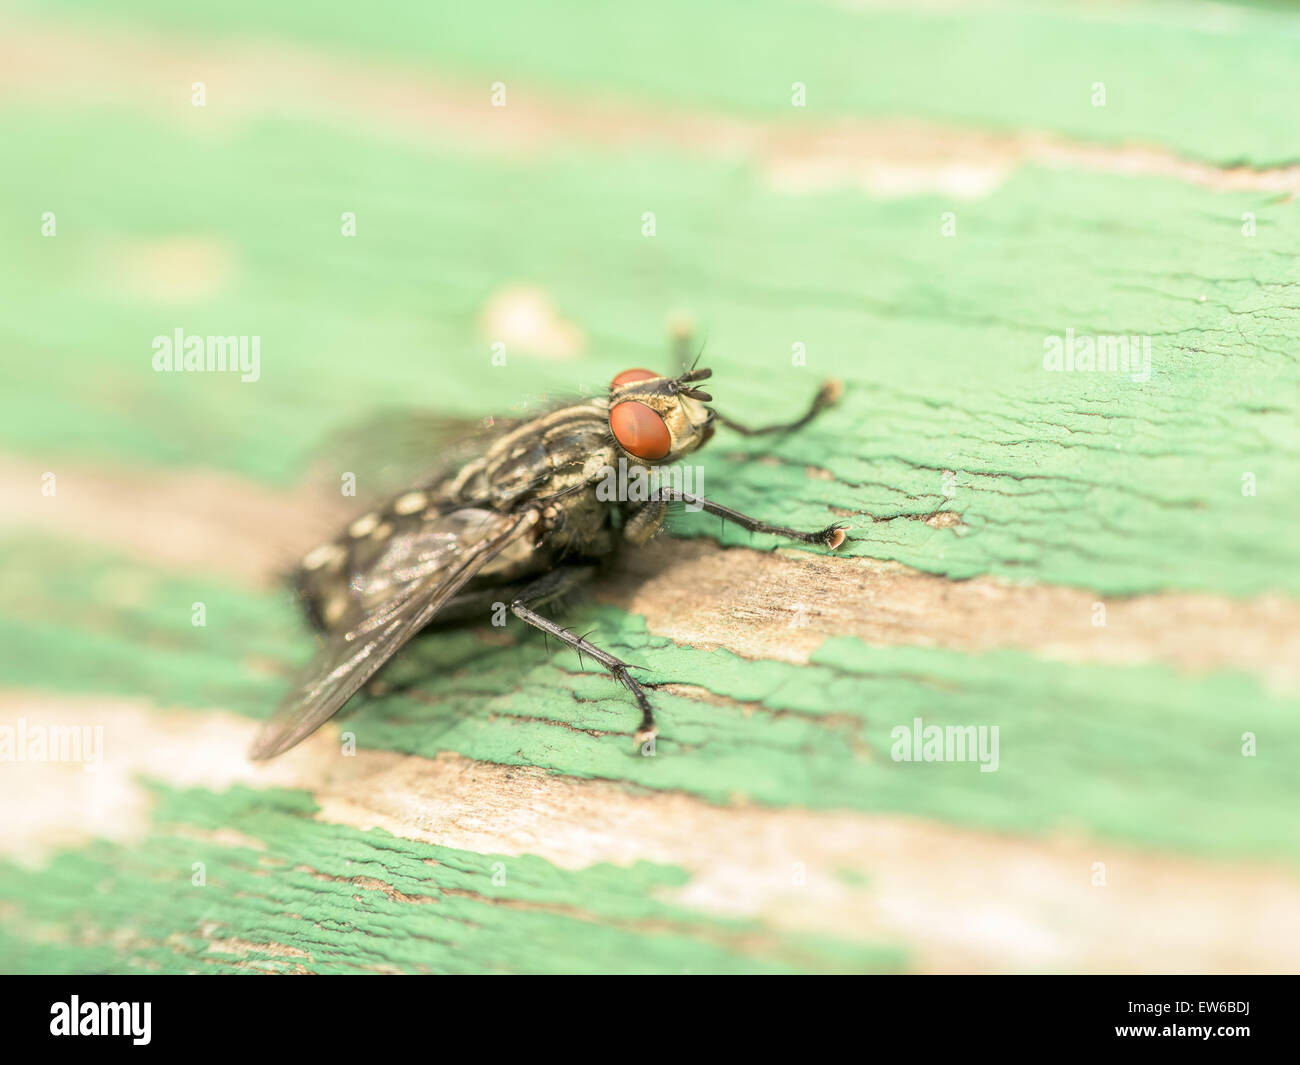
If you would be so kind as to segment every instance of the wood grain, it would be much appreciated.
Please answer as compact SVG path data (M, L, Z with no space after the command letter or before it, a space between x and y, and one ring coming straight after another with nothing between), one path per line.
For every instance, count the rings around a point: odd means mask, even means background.
M501 5L448 22L412 0L302 11L250 3L98 6L69 0L0 10L0 179L1 541L11 561L0 589L0 729L101 729L100 766L10 760L0 766L0 969L7 971L1283 971L1294 968L1300 846L1294 799L1300 647L1297 324L1294 14L1260 7L1017 5L669 4L611 15L578 3ZM701 457L708 496L790 525L853 524L853 542L835 559L678 513L667 536L628 556L564 620L645 669L663 729L653 759L634 750L635 710L607 676L516 628L473 627L417 642L384 674L385 687L289 758L254 768L242 751L312 643L275 575L352 508L337 488L364 456L320 457L339 428L396 403L467 416L518 415L633 366L664 366L672 316L694 320L720 410L755 423L787 416L829 375L845 382L843 402L803 433L773 440L718 436ZM153 371L151 342L174 331L261 337L260 379ZM895 731L915 722L1000 729L1000 766L895 760ZM1066 335L1149 337L1151 375L1046 370L1045 347Z

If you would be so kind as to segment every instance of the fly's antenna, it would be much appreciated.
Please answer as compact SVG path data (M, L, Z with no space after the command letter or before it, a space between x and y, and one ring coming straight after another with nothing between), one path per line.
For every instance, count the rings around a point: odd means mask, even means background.
M712 402L712 396L707 392L689 386L690 382L707 379L712 371L697 369L698 365L708 341L707 333L701 342L694 358L688 366L685 357L681 358L682 373L670 382L669 388L672 392L705 402ZM673 323L672 329L679 356L689 343L692 331L690 320L682 316Z
M705 380L711 376L712 371L706 368L697 370L693 367L672 382L672 390L682 395L705 402L712 402L712 396L708 392L691 386L691 382Z

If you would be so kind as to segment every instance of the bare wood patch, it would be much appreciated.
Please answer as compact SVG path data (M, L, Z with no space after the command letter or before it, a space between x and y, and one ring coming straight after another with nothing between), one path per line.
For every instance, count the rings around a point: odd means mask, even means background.
M1019 166L1030 164L1112 175L1157 177L1210 189L1300 193L1300 165L1270 168L1224 167L1185 158L1159 146L1087 144L1040 131L984 132L930 122L856 118L817 123L760 122L727 115L655 109L602 96L547 97L534 91L512 96L507 107L488 108L483 87L417 71L321 54L282 42L223 42L64 22L59 27L6 14L0 36L0 97L112 101L185 119L186 132L195 132L188 88L200 69L221 92L221 107L208 110L206 127L274 114L330 122L351 121L406 141L454 143L468 149L531 154L574 143L604 150L669 150L711 157L753 160L776 190L804 195L848 186L878 198L939 193L959 200L989 195Z
M131 298L163 303L188 304L214 298L224 292L237 275L235 247L228 241L210 236L187 235L148 240L120 240L95 247L91 253L94 273L92 279L97 285Z
M577 357L584 350L586 338L577 326L560 315L544 289L534 285L512 284L500 289L491 296L480 314L480 334L488 343L503 343L508 351L520 350L550 359L565 360Z
M1276 595L1240 600L1190 593L1166 593L1103 600L1089 590L1047 585L1016 585L986 577L957 581L894 563L857 558L843 559L792 550L761 552L740 548L722 549L706 541L656 541L639 552L628 552L600 597L632 613L644 616L651 632L704 648L723 647L745 657L803 663L830 636L854 636L878 645L939 647L974 652L1013 647L1052 659L1130 664L1161 662L1192 672L1231 667L1256 673L1283 688L1300 684L1300 604Z
M177 569L198 570L252 585L267 585L336 528L355 507L355 500L330 500L317 490L275 491L217 471L197 470L148 474L56 464L59 491L52 498L40 494L42 470L23 461L0 457L0 493L7 503L0 527L42 529Z
M11 692L0 696L0 716L22 713L34 724L102 724L109 754L98 772L66 774L49 765L0 774L0 800L29 814L0 824L0 853L39 864L53 848L104 835L129 843L150 829L149 802L139 780L149 777L179 787L293 787L311 791L323 822L361 829L381 828L400 838L487 855L536 855L564 869L647 861L684 868L691 881L664 897L701 914L756 919L769 934L814 932L903 947L923 971L991 971L1059 968L1113 971L1287 971L1300 949L1300 928L1287 918L1300 907L1300 880L1293 871L1256 863L1234 866L1157 854L1078 836L1024 839L897 815L713 805L698 798L473 761L451 753L432 759L363 750L344 758L331 728L271 764L253 766L242 757L253 723L224 713L166 712L129 700L60 697ZM208 937L216 949L297 955L295 947L220 939L214 927ZM1091 869L1098 860L1106 863L1108 887L1092 887ZM389 892L391 885L369 880L358 887Z
M1300 686L1300 602L1273 594L1242 600L1203 594L1174 592L1104 599L1089 590L1049 585L1017 585L987 577L957 581L897 564L784 549L773 552L721 547L709 541L658 539L643 548L625 551L597 593L602 600L644 617L650 632L704 648L725 648L744 657L803 663L830 636L854 636L878 645L938 647L974 652L1008 647L1066 662L1165 663L1190 672L1231 668L1250 672L1285 690ZM62 469L56 498L39 495L41 469L20 460L0 458L0 492L10 503L0 528L38 527L165 565L270 588L289 565L346 519L356 501L328 499L307 487L281 494L213 471L131 473L79 468ZM1104 608L1104 625L1096 624L1099 602Z

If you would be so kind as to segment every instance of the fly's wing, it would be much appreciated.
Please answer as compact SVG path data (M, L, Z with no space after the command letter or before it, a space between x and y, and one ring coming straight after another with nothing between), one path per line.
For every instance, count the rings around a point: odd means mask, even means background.
M509 416L476 419L452 416L420 408L394 407L379 410L357 422L334 429L326 442L314 449L307 480L318 486L321 494L337 500L341 474L353 473L359 497L375 500L404 491L429 487L450 476L464 464L482 455L495 440L533 418L591 395L587 390L565 390L530 397L514 405Z
M324 494L337 498L341 473L353 473L358 491L363 498L378 499L408 489L418 489L444 479L466 462L482 454L494 439L518 424L511 419L473 419L453 417L416 409L394 408L378 411L364 420L332 432L327 443L315 449L308 478Z
M461 587L502 551L519 541L539 522L535 509L512 514L465 508L442 515L420 532L394 538L390 547L371 570L354 578L356 598L348 620L330 636L314 660L297 676L293 687L259 733L249 754L252 759L267 759L294 747L332 717L405 643L423 628Z

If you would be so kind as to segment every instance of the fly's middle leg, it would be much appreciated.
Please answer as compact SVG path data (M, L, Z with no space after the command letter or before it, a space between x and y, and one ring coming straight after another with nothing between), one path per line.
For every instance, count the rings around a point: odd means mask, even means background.
M732 522L749 531L781 536L807 544L824 546L835 551L846 541L848 528L844 523L835 523L817 531L808 532L771 524L749 516L742 512L691 493L669 488L659 489L659 499L668 502L681 502Z
M654 737L656 733L653 711L649 700L643 688L631 675L631 665L627 663L539 613L532 608L558 599L571 590L567 580L580 581L586 579L588 567L576 567L571 571L556 571L542 578L519 595L510 605L511 612L523 621L560 641L582 654L588 655L605 667L613 676L629 690L641 710L642 716L635 738L638 745L643 745ZM568 577L568 573L586 575Z

